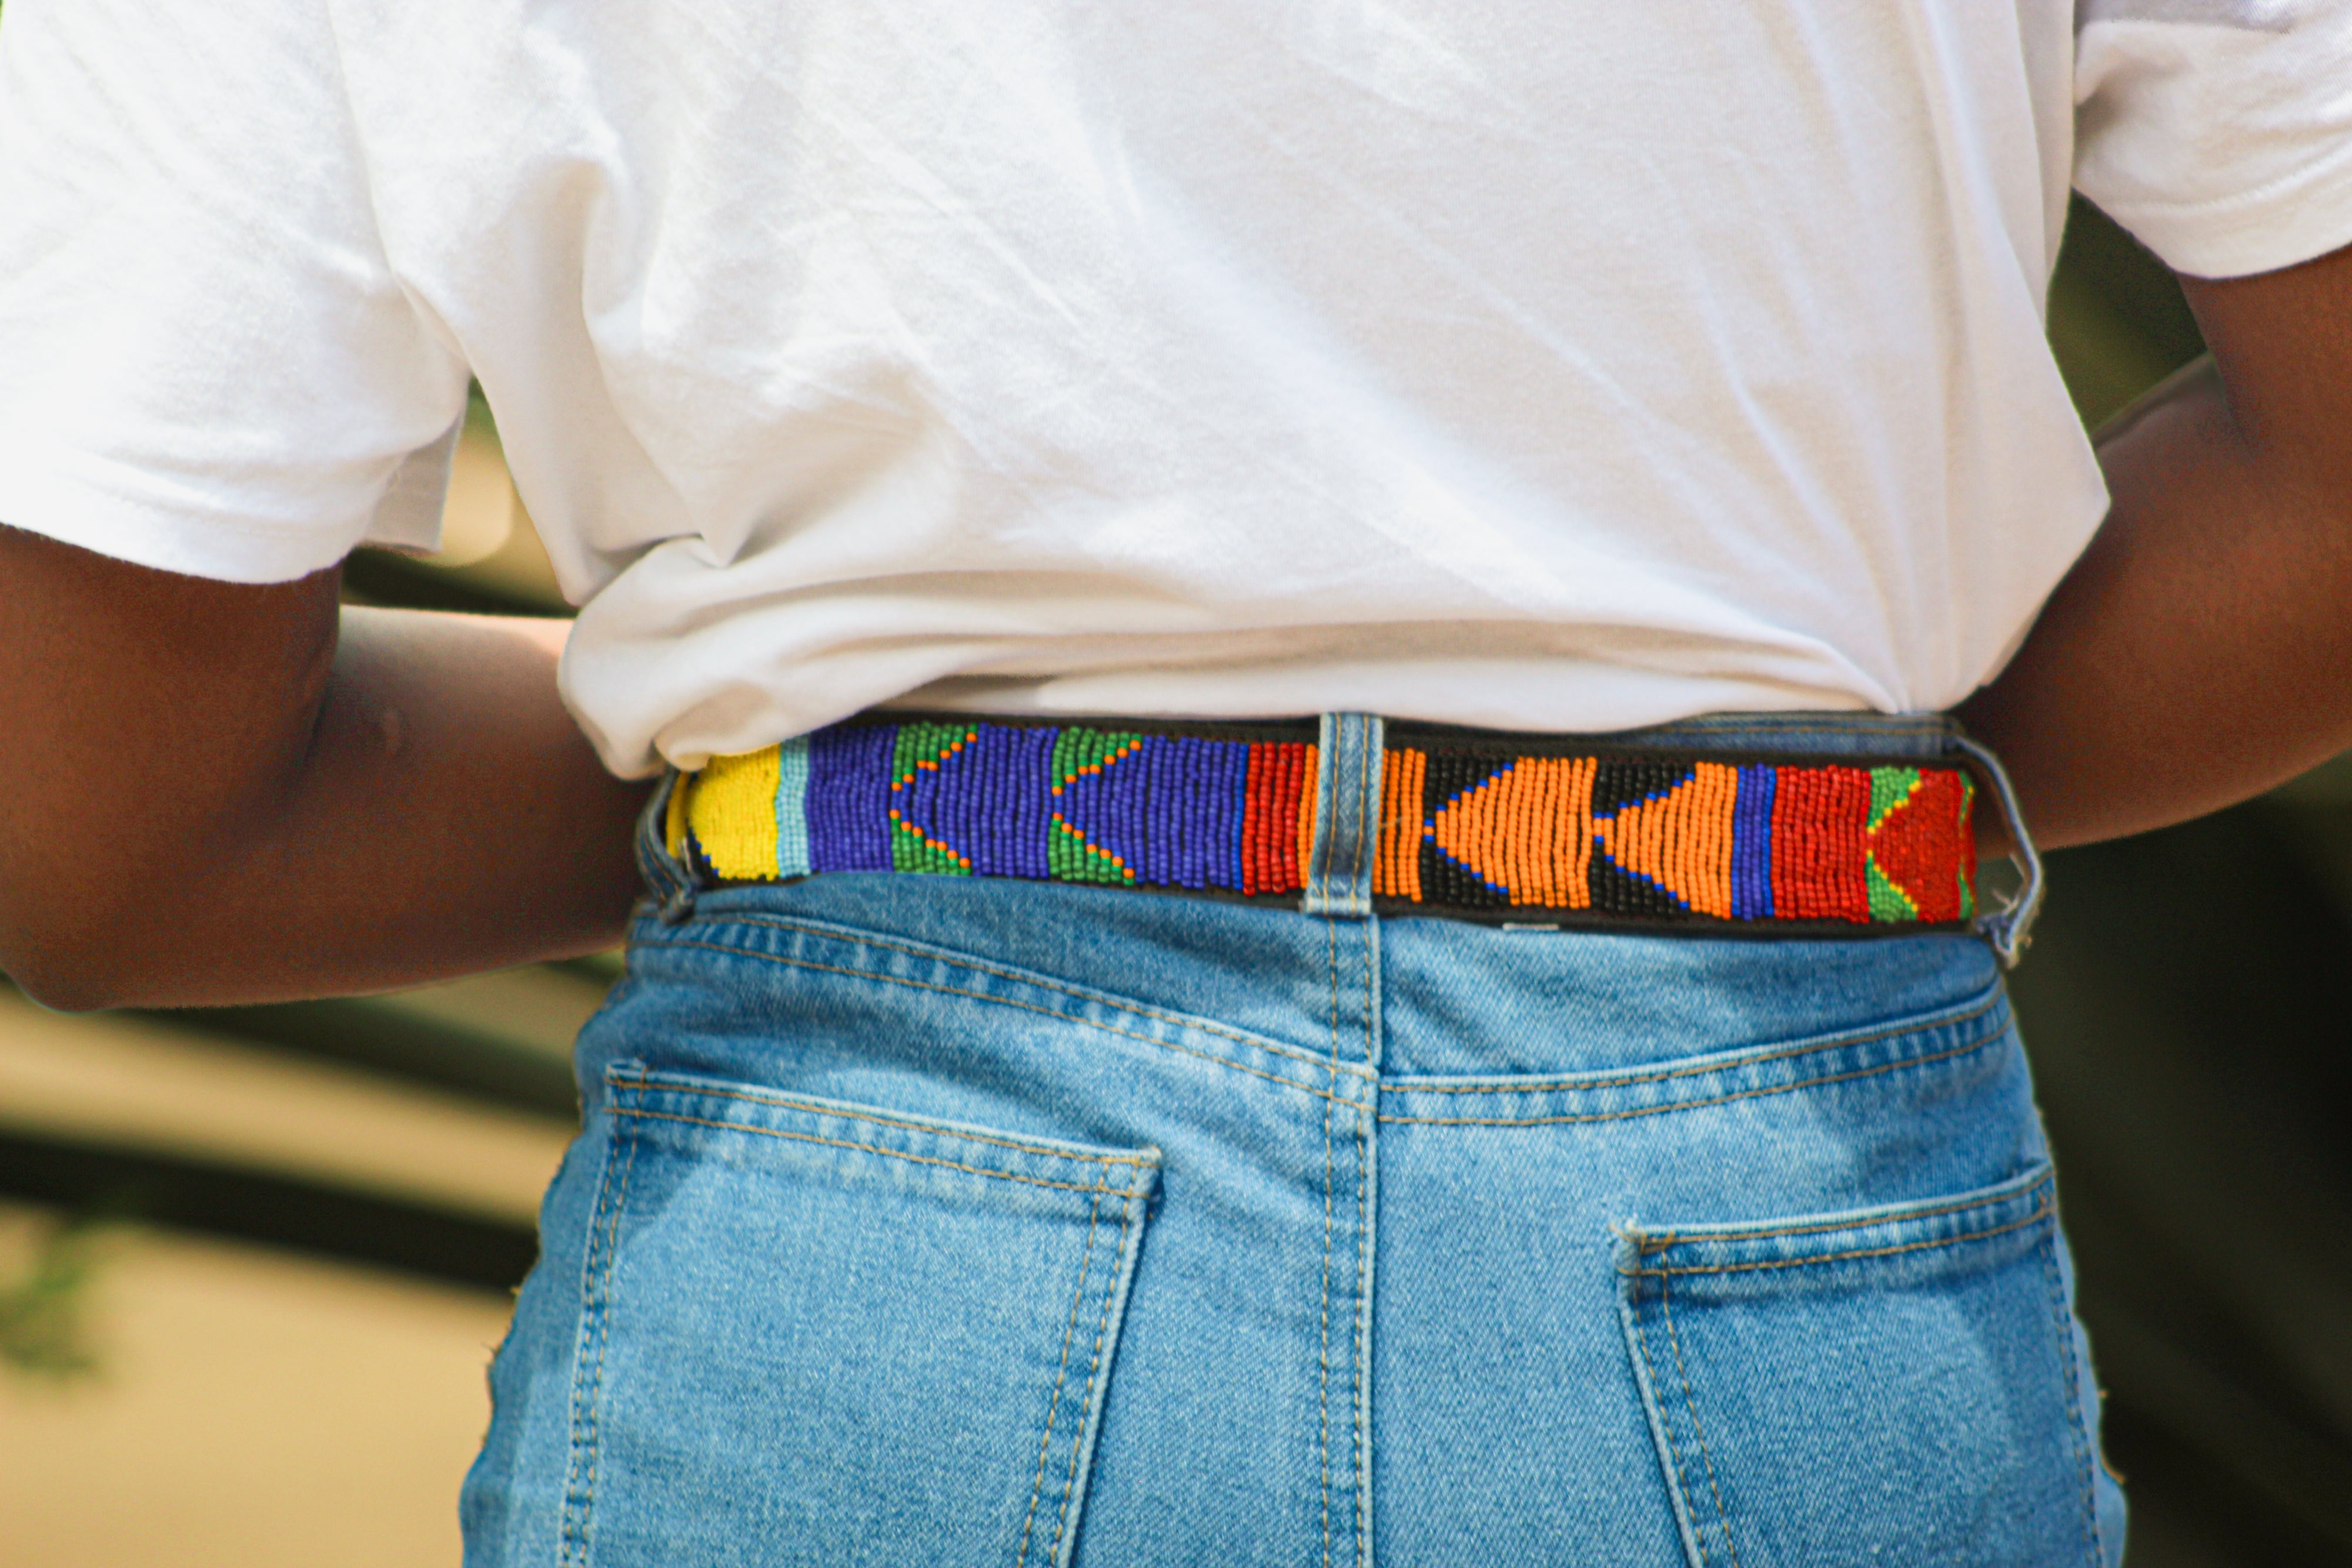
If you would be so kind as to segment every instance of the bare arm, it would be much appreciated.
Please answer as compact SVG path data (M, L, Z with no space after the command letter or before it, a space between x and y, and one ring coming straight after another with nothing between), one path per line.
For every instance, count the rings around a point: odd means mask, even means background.
M2182 280L2213 353L2211 366L2178 379L2103 434L2099 452L2114 500L2100 534L2058 589L2011 666L1961 708L1969 727L2004 756L2035 839L2048 846L2081 842L2155 828L2237 802L2352 746L2352 248L2289 269L2231 281Z
M608 776L558 701L554 676L562 623L338 608L335 572L268 588L221 584L132 566L0 527L0 967L44 1000L68 1007L205 1004L373 990L595 949L616 941L635 890L628 826L647 789Z

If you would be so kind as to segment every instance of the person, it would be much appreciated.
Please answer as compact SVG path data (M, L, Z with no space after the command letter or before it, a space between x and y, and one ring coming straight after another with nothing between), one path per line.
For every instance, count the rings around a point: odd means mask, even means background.
M13 0L0 57L0 967L52 1006L200 1005L374 990L630 943L629 974L580 1044L584 1128L554 1183L463 1507L471 1563L2118 1562L2123 1531L2024 1068L1998 977L2031 910L1976 905L1972 842L2012 852L2131 832L2240 800L2352 743L2352 5L2343 0L1811 0L1695 13L1464 0L1095 11L1017 0L528 6ZM338 606L338 562L362 543L425 549L471 374L579 617L572 627ZM2073 183L2179 271L2213 355L2088 447L2042 339L2042 302Z

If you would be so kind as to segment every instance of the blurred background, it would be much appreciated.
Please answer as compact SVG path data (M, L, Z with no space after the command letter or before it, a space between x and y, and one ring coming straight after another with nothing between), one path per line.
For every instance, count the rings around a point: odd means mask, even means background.
M568 1044L619 968L610 958L504 973L396 996L294 1006L64 1018L0 986L0 1568L407 1567L458 1563L455 1492L488 1417L483 1374L532 1253L535 1203L575 1123ZM2347 760L2199 824L2053 857L2051 903L2014 987L2052 1134L2105 1400L2108 1455L2131 1491L2133 1566L2352 1564L2352 763ZM2095 426L2202 349L2169 275L2100 214L2078 203L2051 299L2051 337L2085 422ZM458 451L439 557L362 554L346 573L354 601L551 615L566 613L478 400Z

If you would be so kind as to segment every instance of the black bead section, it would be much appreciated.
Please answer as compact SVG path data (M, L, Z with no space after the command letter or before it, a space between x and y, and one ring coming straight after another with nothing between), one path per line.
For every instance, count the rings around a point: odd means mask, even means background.
M1591 809L1596 820L1613 816L1623 807L1661 796L1696 776L1694 766L1647 761L1601 759L1597 766Z
M1690 919L1692 912L1681 901L1647 879L1620 867L1601 850L1597 834L1588 870L1588 888L1593 910L1666 920ZM1615 816L1622 810L1664 795L1696 775L1693 766L1654 762L1602 759L1597 766L1591 810L1596 821Z
M1423 820L1430 822L1449 803L1515 763L1513 757L1472 754L1432 753L1428 757L1423 784ZM1511 902L1444 853L1433 841L1424 838L1419 850L1423 895L1424 903L1469 907L1507 907Z
M1692 914L1681 902L1650 881L1621 869L1596 847L1588 870L1588 888L1594 911L1670 920L1689 919Z

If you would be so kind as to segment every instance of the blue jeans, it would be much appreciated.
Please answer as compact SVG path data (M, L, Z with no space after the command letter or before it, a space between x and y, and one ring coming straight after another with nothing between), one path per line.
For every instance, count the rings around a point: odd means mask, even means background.
M625 978L579 1045L586 1122L545 1203L542 1251L492 1374L497 1416L464 1500L468 1563L662 1568L782 1563L1234 1565L2106 1563L2120 1561L2123 1500L2097 1458L2097 1406L2025 1064L1991 956L1964 935L1780 941L1601 935L1369 915L1366 800L1332 768L1306 911L1050 884L871 874L698 892L649 843L667 912L638 922ZM1820 717L1769 727L1775 750L1927 754L1942 743L1934 722ZM1686 744L1754 742L1751 727L1715 721L1675 729Z

